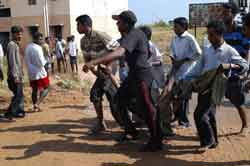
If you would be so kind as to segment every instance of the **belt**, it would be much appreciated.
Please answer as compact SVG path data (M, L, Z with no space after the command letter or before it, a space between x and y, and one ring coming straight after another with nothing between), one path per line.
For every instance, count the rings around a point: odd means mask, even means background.
M152 66L157 67L162 65L162 62L158 62L160 63L156 63L152 64Z

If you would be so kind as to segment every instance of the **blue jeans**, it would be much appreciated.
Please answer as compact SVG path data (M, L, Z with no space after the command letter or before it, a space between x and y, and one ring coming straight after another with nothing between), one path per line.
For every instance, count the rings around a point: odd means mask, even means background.
M11 102L9 106L8 111L12 113L12 114L16 114L22 112L24 112L24 102L23 87L23 83L15 83L15 81L13 77L9 77L8 80L7 79L9 89L11 90L14 96L12 97Z

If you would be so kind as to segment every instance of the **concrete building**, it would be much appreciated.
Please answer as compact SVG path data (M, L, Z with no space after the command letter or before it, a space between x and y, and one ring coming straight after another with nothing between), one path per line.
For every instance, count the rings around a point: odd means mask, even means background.
M107 32L109 34L114 37L118 37L119 35L115 23L111 18L111 14L117 14L124 10L128 9L128 0L0 0L0 42L5 46L8 41L9 37L9 30L12 25L21 25L24 29L24 44L30 41L31 34L38 30L44 34L44 36L51 36L53 37L62 36L65 40L68 35L75 35L78 42L81 36L77 32L75 20L77 16L84 14L88 14L93 18L94 28L98 30Z

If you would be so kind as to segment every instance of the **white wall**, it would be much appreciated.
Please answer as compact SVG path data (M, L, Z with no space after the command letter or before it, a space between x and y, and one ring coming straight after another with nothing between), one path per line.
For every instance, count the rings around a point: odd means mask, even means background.
M116 22L110 17L114 14L118 14L122 11L128 9L128 0L70 0L70 4L71 24L71 33L76 36L76 40L79 43L81 37L82 37L77 31L76 23L75 19L80 15L87 14L93 19L93 28L97 30L102 31L107 33L114 38L119 38L120 36L116 26Z

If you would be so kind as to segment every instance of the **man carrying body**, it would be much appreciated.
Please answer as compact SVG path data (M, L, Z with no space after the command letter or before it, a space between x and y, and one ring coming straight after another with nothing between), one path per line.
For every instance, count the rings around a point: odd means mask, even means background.
M90 100L94 105L97 116L98 121L96 125L91 129L91 133L97 133L106 130L106 125L104 121L103 114L103 110L102 99L104 94L105 94L109 102L112 115L116 120L115 112L115 108L114 99L117 89L114 83L111 79L110 65L100 65L96 68L92 68L90 69L97 78L94 84L91 89L90 94ZM82 15L76 18L77 25L77 29L80 34L86 34L81 40L81 47L84 59L86 63L103 55L111 51L112 51L113 44L111 38L106 34L96 31L92 29L92 19L87 15Z
M199 75L203 75L210 72L215 72L216 75L223 73L230 78L230 73L229 71L233 70L238 71L239 74L244 74L249 68L246 60L241 57L237 51L225 42L223 38L223 34L225 29L224 24L218 21L211 21L207 26L208 41L212 44L204 49L202 57L198 63L190 71L190 73L202 73ZM211 79L206 77L205 80L207 83L206 87L202 88L202 91L198 92L198 104L195 110L194 114L194 118L196 126L200 140L200 150L204 151L208 149L215 148L218 144L218 140L216 118L215 116L216 112L216 104L214 99L212 96L216 89L213 89L213 82L214 78ZM187 73L183 79L192 78ZM197 82L192 87L199 86ZM212 81L207 81L209 79ZM223 87L220 88L223 89Z
M118 29L122 35L123 33L120 45L117 49L112 52L107 54L103 57L97 59L86 63L83 69L86 70L90 69L94 66L100 64L106 64L119 58L125 56L126 61L129 67L129 72L128 76L122 84L118 90L116 98L117 100L117 110L121 115L125 132L120 139L120 141L127 140L129 135L134 139L136 139L138 134L136 129L131 120L128 113L128 107L132 98L136 97L136 109L134 113L143 119L144 119L149 129L150 136L149 140L146 145L142 147L141 151L157 151L162 149L162 137L160 127L158 121L158 112L154 104L156 101L152 94L158 93L157 83L153 78L152 72L152 68L148 62L148 48L147 39L144 33L138 29L134 28L137 19L135 15L132 11L125 11L120 14L112 16L117 22Z

